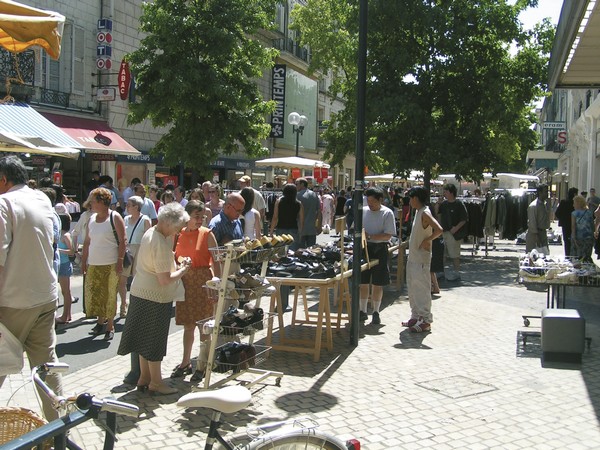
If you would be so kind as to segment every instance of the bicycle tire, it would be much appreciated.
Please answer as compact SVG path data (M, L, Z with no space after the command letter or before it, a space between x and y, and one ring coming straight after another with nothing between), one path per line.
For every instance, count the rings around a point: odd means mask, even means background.
M303 430L291 431L286 433L273 436L266 435L258 438L252 442L247 446L247 450L304 450L347 450L345 443L337 438L329 435L317 432L313 429L307 429Z

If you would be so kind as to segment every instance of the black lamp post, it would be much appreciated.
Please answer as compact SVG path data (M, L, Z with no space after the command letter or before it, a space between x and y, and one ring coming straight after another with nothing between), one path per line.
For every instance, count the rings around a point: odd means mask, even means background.
M299 157L299 137L303 132L304 129L308 122L308 118L304 115L300 115L298 112L293 112L288 115L288 123L293 125L293 132L296 133L296 144L295 155Z

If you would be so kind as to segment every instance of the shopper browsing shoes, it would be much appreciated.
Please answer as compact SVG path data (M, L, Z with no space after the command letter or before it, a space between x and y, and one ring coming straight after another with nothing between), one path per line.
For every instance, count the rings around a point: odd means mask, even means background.
M380 188L370 188L365 191L368 208L363 208L363 227L365 231L367 240L367 249L370 259L376 259L380 262L375 266L361 273L360 298L360 320L364 321L368 319L367 308L370 290L373 309L372 324L377 325L381 323L379 314L383 293L383 286L390 284L390 274L388 264L388 243L392 236L396 235L395 219L392 210L382 205L384 193Z
M431 311L432 298L431 287L430 265L432 256L432 241L438 238L443 232L442 227L432 215L430 209L425 205L428 195L426 190L421 187L414 187L409 193L411 207L416 211L413 222L409 242L409 254L407 264L407 278L409 302L411 309L411 319L407 322L402 325L409 328L411 332L425 332L430 331L433 318Z
M166 353L173 300L178 296L177 288L183 275L190 269L191 260L185 260L176 268L173 252L173 238L191 218L179 203L173 202L164 206L158 214L158 224L147 231L142 238L136 258L136 270L130 292L130 304L124 329L118 351L118 355L126 355L132 352L139 354L140 376L137 383L139 391L148 391L158 394L174 394L178 390L167 385L163 381L161 371L161 363Z

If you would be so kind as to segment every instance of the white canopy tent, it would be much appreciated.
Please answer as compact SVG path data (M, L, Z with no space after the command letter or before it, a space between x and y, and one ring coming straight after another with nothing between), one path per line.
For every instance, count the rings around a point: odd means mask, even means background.
M67 158L76 159L80 156L80 149L58 146L39 137L22 136L6 131L0 131L0 152L7 152L24 153L63 157Z
M289 168L287 169L296 168L306 169L309 170L318 167L329 169L330 165L321 161L293 156L291 157L269 158L261 160L255 161L255 167L268 167Z

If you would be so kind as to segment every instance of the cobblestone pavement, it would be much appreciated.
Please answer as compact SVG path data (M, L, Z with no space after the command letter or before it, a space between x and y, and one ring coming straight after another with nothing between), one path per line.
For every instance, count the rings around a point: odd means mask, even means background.
M600 447L599 411L600 407L600 355L596 347L600 341L600 312L597 289L567 288L568 307L579 309L586 319L586 334L593 339L591 350L585 353L581 365L558 364L542 368L539 338L530 338L524 348L519 333L525 330L522 314L538 314L545 307L546 293L516 284L517 254L524 248L498 242L498 250L473 255L463 247L463 282L441 282L442 294L434 300L434 323L430 334L411 334L399 324L410 316L406 291L397 292L391 287L386 291L381 326L362 326L359 346L350 347L347 327L334 332L334 351L323 350L320 362L314 363L311 356L275 350L261 368L285 372L280 387L271 378L253 387L253 402L238 414L224 416L224 434L238 442L246 442L244 430L247 425L301 416L316 417L322 430L346 438L359 438L364 449L515 449L596 449ZM129 365L129 357L116 357L64 377L67 392L91 391L102 396L111 394L119 399L139 405L142 413L139 419L119 418L118 448L136 449L169 448L202 448L209 423L209 412L179 409L176 404L179 395L158 397L132 392L121 392L120 382ZM24 375L12 375L0 390L0 401L6 405L9 395L17 391L10 404L17 404L39 410ZM72 433L74 439L88 448L102 448L101 430L92 422L87 422ZM163 363L163 372L166 376L181 358L181 332L170 335L168 355ZM184 381L172 381L182 395L190 391L189 377ZM529 330L539 330L540 320L532 319ZM313 330L308 327L298 332L311 336ZM251 380L253 375L245 374L240 378ZM265 334L258 334L259 344Z

